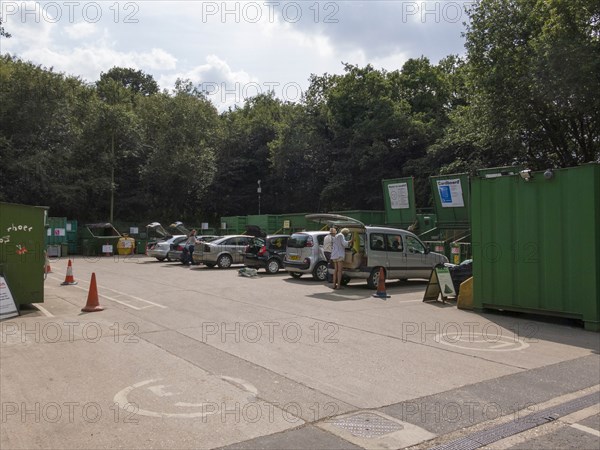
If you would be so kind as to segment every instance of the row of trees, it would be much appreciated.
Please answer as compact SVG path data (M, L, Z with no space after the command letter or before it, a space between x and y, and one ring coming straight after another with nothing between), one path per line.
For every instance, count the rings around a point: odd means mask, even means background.
M465 32L467 59L449 56L435 65L424 57L407 61L401 70L390 72L346 64L342 75L313 75L301 103L286 103L268 94L256 96L240 107L219 114L213 104L189 81L179 80L173 90L160 92L152 76L132 69L113 68L92 85L4 54L0 59L0 201L50 205L52 215L91 220L110 219L110 198L114 198L114 217L130 220L158 219L218 222L218 216L257 214L257 179L262 181L262 213L318 211L346 209L383 209L381 179L413 175L416 180L418 205L427 206L430 201L427 182L429 175L471 171L477 168L523 163L534 169L571 166L600 159L600 3L589 0L481 0L470 12L470 24Z

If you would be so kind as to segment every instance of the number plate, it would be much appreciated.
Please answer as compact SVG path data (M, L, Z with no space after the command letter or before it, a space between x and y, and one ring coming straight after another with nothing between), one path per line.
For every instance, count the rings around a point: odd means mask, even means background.
M290 260L294 261L299 260L299 255L290 255Z

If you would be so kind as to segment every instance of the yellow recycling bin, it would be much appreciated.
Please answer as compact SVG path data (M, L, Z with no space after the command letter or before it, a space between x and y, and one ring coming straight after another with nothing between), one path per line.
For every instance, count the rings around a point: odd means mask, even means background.
M135 239L126 235L118 239L117 245L117 249L118 255L129 255L135 253Z

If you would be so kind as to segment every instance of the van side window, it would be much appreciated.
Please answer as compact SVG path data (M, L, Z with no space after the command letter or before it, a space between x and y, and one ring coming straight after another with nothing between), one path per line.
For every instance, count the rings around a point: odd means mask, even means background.
M403 246L402 237L399 235L395 235L387 234L386 237L387 243L387 247L389 251L400 252L404 251L403 250Z
M322 235L318 235L317 238L318 245L322 246L324 243L324 239L326 235L326 234Z
M406 236L407 246L409 252L412 253L416 253L425 254L426 252L425 248L421 242L417 239L412 236Z
M383 251L385 247L384 244L384 236L381 234L378 234L374 233L370 235L370 249L372 250L376 250Z

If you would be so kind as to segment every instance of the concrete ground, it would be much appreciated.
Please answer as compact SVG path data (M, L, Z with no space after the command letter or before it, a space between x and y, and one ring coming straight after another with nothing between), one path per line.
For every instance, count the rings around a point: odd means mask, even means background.
M507 314L482 314L457 309L453 304L422 303L426 282L387 283L388 300L374 298L364 283L353 283L338 292L305 276L297 280L284 273L270 276L261 271L256 278L239 277L237 268L226 270L192 267L137 257L74 258L72 267L77 286L60 286L66 275L66 259L55 261L45 283L45 303L21 310L23 315L0 322L0 449L61 448L93 448L370 449L452 447L452 442L503 426L527 423L535 413L548 411L548 422L486 444L488 448L600 448L600 334L586 331L574 323ZM82 313L88 293L92 271L96 274L102 312ZM574 408L560 410L561 405L581 400Z

